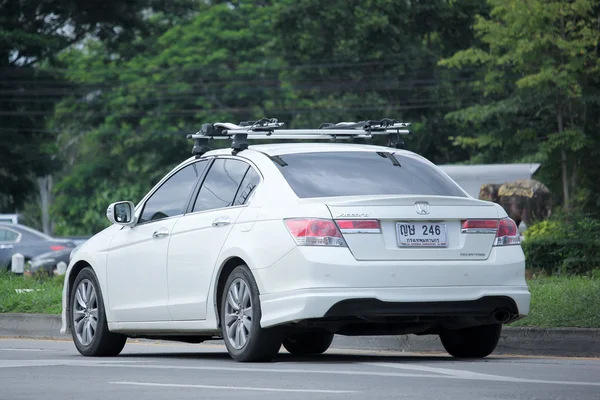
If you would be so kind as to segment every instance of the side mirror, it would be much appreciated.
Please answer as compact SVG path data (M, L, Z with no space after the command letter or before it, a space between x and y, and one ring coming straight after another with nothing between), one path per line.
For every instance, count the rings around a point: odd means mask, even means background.
M126 226L132 225L134 222L134 204L129 201L123 201L110 204L106 211L106 215L110 222L114 224Z

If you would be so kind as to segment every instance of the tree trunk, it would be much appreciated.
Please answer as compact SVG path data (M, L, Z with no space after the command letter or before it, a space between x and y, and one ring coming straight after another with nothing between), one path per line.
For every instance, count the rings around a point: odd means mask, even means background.
M578 163L575 159L572 163L571 178L571 184L570 189L572 194L575 194L577 191L578 168Z
M562 182L563 190L563 204L565 211L569 211L570 207L569 184L568 172L567 165L567 153L565 147L563 146L560 151L561 151ZM557 115L558 133L560 134L564 131L563 122L563 117L561 108L559 106Z
M39 204L41 212L42 218L42 224L43 232L48 235L53 235L53 229L52 222L50 219L50 215L49 210L52 204L52 192L53 182L52 175L47 175L43 177L38 177L37 180L39 191Z

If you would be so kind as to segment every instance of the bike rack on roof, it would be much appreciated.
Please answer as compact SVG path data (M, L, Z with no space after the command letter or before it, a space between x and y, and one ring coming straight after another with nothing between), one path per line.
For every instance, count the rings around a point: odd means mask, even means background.
M198 157L209 151L208 141L212 139L232 139L233 155L248 148L248 139L257 139L285 140L296 139L323 140L335 141L339 139L344 140L351 140L355 143L363 143L377 135L388 135L388 146L400 149L405 148L404 142L400 140L400 135L412 134L408 128L411 124L398 122L392 119L371 120L356 122L324 123L317 129L282 129L285 124L275 119L264 119L256 121L246 121L239 124L227 123L221 123L203 124L200 131L194 134L187 135L187 139L194 139L192 154Z

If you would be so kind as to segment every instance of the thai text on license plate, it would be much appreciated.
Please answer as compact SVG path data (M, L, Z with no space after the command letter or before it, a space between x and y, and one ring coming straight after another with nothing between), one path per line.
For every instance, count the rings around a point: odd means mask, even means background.
M448 246L446 223L436 223L404 222L397 222L396 226L398 247L444 247Z

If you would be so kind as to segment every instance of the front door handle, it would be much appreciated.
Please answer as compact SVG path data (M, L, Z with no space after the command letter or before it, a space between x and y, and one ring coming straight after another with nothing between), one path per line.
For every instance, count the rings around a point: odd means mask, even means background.
M229 217L220 217L216 219L215 219L212 224L213 227L219 227L228 225L232 222L231 221Z
M154 232L152 236L154 237L152 238L161 238L169 235L169 234L168 230L163 228L164 229L160 229Z

